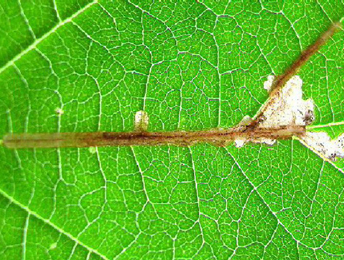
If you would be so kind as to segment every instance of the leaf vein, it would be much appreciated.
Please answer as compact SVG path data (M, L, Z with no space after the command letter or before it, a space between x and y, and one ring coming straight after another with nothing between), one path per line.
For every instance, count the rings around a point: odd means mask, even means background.
M2 67L0 69L0 74L8 68L15 64L15 62L19 60L26 54L37 47L37 45L59 29L59 28L68 23L88 9L95 4L98 3L98 0L94 0L78 11L69 17L55 25L51 30L46 33L41 37L37 39L30 45L25 49L18 54L9 61Z
M0 195L1 195L25 211L31 216L33 216L42 221L46 224L53 228L57 231L66 236L73 241L88 250L88 251L93 253L97 255L103 259L108 259L107 257L103 255L95 249L92 248L88 246L75 237L71 234L65 231L47 219L38 214L37 212L33 211L26 206L21 203L7 193L1 189L0 190Z

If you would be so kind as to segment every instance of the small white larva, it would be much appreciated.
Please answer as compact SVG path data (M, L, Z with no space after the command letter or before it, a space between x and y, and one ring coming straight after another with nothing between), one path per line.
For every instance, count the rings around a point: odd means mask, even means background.
M135 120L134 124L135 128L135 131L147 131L148 129L149 120L148 113L144 111L140 110L141 111L136 112L135 116Z

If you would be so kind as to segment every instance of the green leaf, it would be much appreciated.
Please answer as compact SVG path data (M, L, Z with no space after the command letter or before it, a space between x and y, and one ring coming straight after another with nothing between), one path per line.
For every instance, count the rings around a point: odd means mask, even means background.
M332 163L324 160L295 140L278 142L275 146L247 145L240 149L231 145L225 148L205 144L191 147L124 147L17 150L0 149L0 254L2 259L155 259L229 259L326 259L344 256L344 164L342 159ZM149 131L194 130L234 126L246 115L253 116L269 96L262 86L268 75L281 73L333 22L344 16L343 2L325 1L205 1L129 1L45 0L13 1L0 0L0 136L10 133L117 131L133 131L135 112L142 110L147 112L150 118ZM344 132L344 104L343 100L344 32L340 30L300 71L306 98L313 98L316 105L316 119L312 127L329 133L334 137Z

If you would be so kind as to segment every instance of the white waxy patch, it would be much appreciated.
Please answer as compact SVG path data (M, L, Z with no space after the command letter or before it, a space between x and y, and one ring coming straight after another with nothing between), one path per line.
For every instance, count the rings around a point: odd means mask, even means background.
M238 126L241 127L245 127L251 123L252 122L252 118L250 116L246 115L246 117L245 115L239 123ZM239 137L234 140L235 147L240 148L244 146L247 141L247 139L243 137Z
M239 126L245 126L249 125L252 121L252 118L249 116L247 115L243 117L239 124Z
M271 75L269 77L268 75L267 81L264 82L264 89L266 89L269 93L271 90L271 88L275 77Z
M62 116L60 115L64 114L64 111L60 108L56 108L55 111L58 115L58 116Z
M148 113L144 111L138 111L135 115L135 130L138 131L147 131L148 129L149 120Z
M266 129L271 128L278 128L286 126L306 126L312 123L314 119L314 104L312 99L303 100L302 83L303 85L302 79L298 76L293 76L279 91L276 95L272 96L267 106L263 108L261 120L257 127ZM307 132L305 134L299 137L308 147L317 153L322 157L334 161L338 158L344 158L344 134L343 134L333 141L326 132ZM240 139L234 141L237 147L242 147L246 142L250 141L254 143L264 143L272 146L276 141L275 139L261 138L250 140L246 140L240 136ZM274 76L268 76L268 80L264 82L264 89L270 92L274 80ZM238 126L244 125L247 120L245 116Z
M97 150L97 148L95 147L89 147L89 149L88 149L91 154L95 154Z
M266 129L273 128L281 128L287 126L305 126L310 124L314 119L314 105L312 99L304 100L303 101L302 94L303 96L302 87L303 82L299 76L293 76L279 91L270 98L266 106L261 109L262 115L258 124L258 128L262 128ZM261 138L249 140L241 137L235 140L235 147L242 147L246 142L261 143L269 145L275 144L276 140L267 138ZM268 80L264 82L264 89L270 92L275 78L274 76L268 76ZM246 115L238 125L239 126L244 126L249 124L252 120Z
M263 113L264 120L260 122L259 127L266 128L277 128L283 126L294 125L301 126L305 126L311 123L314 119L314 104L312 99L303 100L302 95L303 95L302 88L302 79L298 76L293 76L280 91L277 95L274 96L272 101L266 108ZM273 81L273 78L271 81L271 76L269 76L267 81L264 83L264 87L270 88Z
M300 138L303 141L312 149L314 150L322 156L330 160L335 161L337 157L340 158L344 158L344 134L340 135L337 139L331 140L331 139L327 133L323 132L306 132L305 135Z
M245 138L240 137L240 138L235 139L234 142L235 146L238 148L240 148L244 146L247 141Z
M262 143L267 145L270 146L274 145L276 142L276 140L274 139L262 138L260 138L256 140L252 140L253 143Z

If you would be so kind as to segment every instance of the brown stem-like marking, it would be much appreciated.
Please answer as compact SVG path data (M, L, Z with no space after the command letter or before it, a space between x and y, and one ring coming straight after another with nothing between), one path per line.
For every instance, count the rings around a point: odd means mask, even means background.
M265 128L259 127L259 123L264 120L263 113L275 97L279 95L281 89L286 83L309 59L313 55L329 40L341 25L339 21L329 27L316 41L303 52L300 56L282 75L277 78L273 84L269 99L252 122L246 126L238 126L224 130L217 129L202 131L196 131L148 132L144 131L122 132L101 132L79 133L63 133L9 134L4 137L3 141L3 145L8 148L16 149L23 148L51 148L74 147L122 146L147 145L153 146L158 145L173 145L186 146L198 143L209 143L220 146L224 146L230 142L241 138L247 141L255 141L265 139L273 140L290 139L294 136L299 136L305 133L306 129L305 126L292 125L280 126L277 128Z
M244 138L253 141L259 139L290 139L293 135L302 134L305 130L305 126L285 126L277 128L262 129L258 128L244 132L245 127L236 127L225 130L218 130L218 129L203 131L194 131L188 132L184 131L164 132L101 132L79 133L48 133L26 134L12 134L6 135L3 141L5 147L16 149L21 148L50 148L73 147L90 147L113 146L132 146L143 145L147 146L168 145L188 146L198 143L210 143L219 146L225 146L228 142L233 141L239 138Z
M283 74L283 75L278 76L272 86L272 90L276 92L280 90L291 77L296 74L301 67L331 38L341 27L341 22L338 21L329 26L329 28L321 35L317 38L317 40L304 51L302 53L299 57Z

